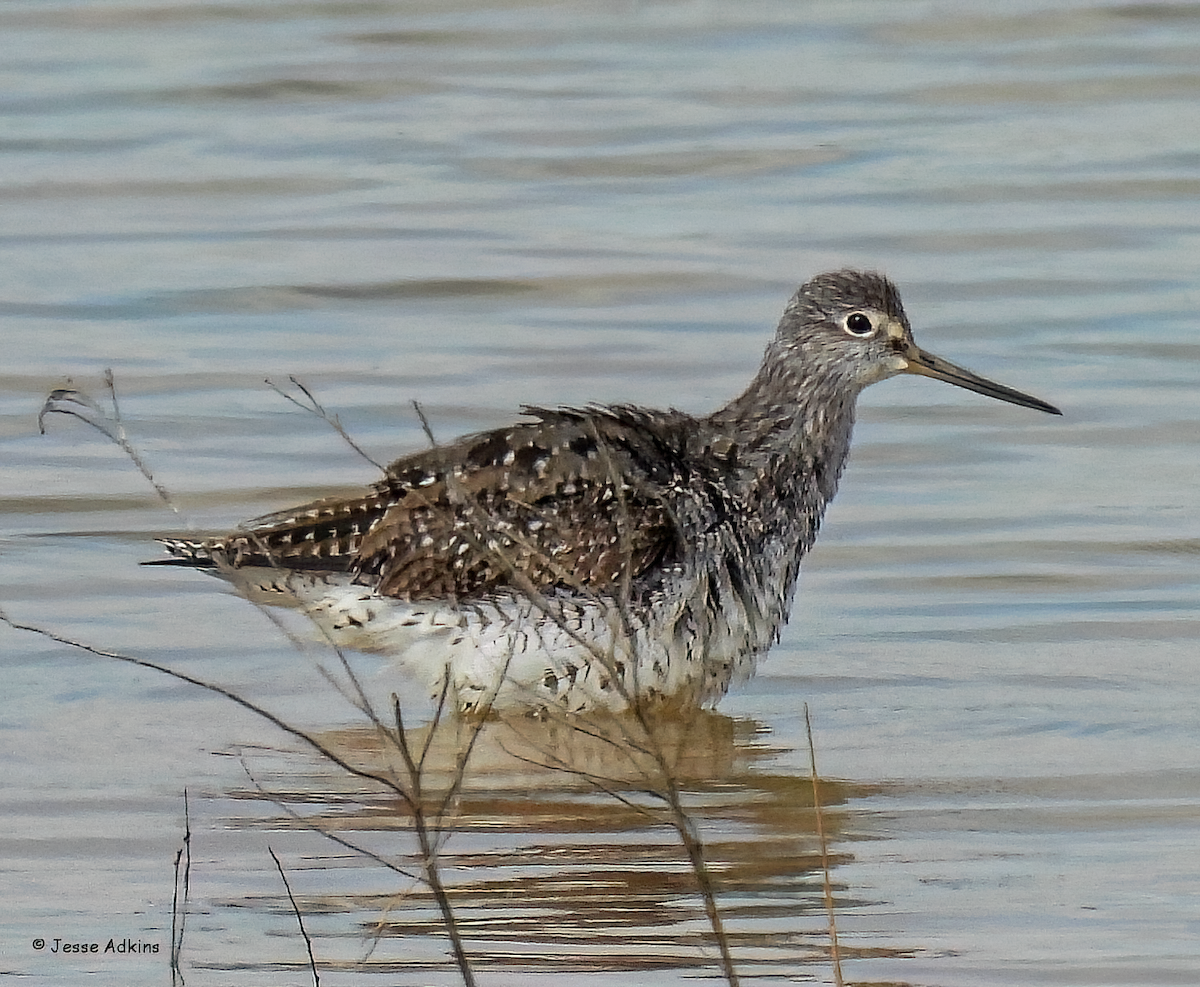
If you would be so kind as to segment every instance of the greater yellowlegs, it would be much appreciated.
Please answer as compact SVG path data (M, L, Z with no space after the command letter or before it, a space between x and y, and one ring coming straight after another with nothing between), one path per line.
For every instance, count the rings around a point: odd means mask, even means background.
M203 540L165 540L173 563L213 569L255 600L302 609L338 646L389 655L433 694L446 684L459 709L549 707L620 710L636 700L659 699L690 706L715 702L775 642L787 618L801 560L812 545L847 458L857 396L868 385L903 372L931 377L1014 404L1058 415L1055 407L928 354L916 346L895 285L879 274L845 270L814 277L790 299L759 371L743 394L705 418L626 405L552 410L526 407L527 421L400 458L366 492L321 500L260 518L227 535Z

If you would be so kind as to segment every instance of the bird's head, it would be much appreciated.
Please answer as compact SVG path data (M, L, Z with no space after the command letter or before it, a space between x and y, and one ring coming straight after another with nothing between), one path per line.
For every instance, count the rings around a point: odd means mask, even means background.
M813 375L834 388L854 394L869 385L904 372L934 378L1007 402L1053 414L1062 414L1057 408L1035 397L994 382L922 350L915 342L896 287L885 277L877 273L845 270L818 275L801 287L788 304L779 327L777 343L783 347L786 359L797 360L810 380Z

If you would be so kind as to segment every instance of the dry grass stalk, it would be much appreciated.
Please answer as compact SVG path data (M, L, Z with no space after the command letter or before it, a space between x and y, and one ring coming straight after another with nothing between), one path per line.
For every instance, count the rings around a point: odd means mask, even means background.
M288 898L296 917L298 926L306 945L310 967L315 987L321 987L311 939L304 925L302 914L293 894L287 875L278 857L272 848L268 845L268 851L278 870Z
M317 416L329 424L355 452L382 472L385 471L385 466L378 462L359 446L342 424L338 416L329 413L306 385L292 374L289 379L292 384L300 390L307 402L299 400L279 387L269 378L265 379L265 383L281 396L298 407Z
M172 905L172 920L170 962L172 981L172 987L182 987L185 983L180 964L184 935L190 884L191 851L190 813L187 788L184 792L184 836L182 845L176 855L174 863L174 883Z
M810 714L807 702L804 706L805 723L809 750L816 830L818 837L823 875L823 895L827 914L830 943L830 951L835 987L843 987L839 942L836 925L835 908L832 890L827 842L824 827Z
M57 413L72 416L91 426L121 448L150 484L163 502L176 514L181 513L166 488L157 481L143 458L128 438L121 419L113 371L109 368L105 372L105 380L113 407L113 414L111 418L97 402L84 392L71 387L56 389L49 394L38 416L39 431L45 435L45 419L48 414Z

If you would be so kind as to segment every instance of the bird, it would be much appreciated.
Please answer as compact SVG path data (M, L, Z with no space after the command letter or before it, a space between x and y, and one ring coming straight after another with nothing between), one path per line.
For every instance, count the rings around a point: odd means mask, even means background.
M326 498L251 520L231 533L203 539L163 538L170 564L209 569L255 602L299 609L336 647L384 655L400 666L409 682L462 713L625 711L640 704L711 708L776 644L789 616L802 559L812 547L847 462L858 396L867 386L900 374L922 375L1019 406L1059 416L1055 406L952 364L917 347L895 284L880 273L846 269L815 275L790 297L756 374L745 391L706 417L626 404L522 409L523 420L405 456L388 465L381 479L355 494Z

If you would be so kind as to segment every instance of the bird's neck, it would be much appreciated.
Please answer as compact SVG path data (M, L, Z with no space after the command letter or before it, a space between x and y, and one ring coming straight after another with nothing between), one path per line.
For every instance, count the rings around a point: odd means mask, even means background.
M714 442L726 447L739 484L747 498L770 498L795 519L799 513L812 521L812 530L804 533L801 540L809 543L827 503L832 499L847 458L854 419L857 394L831 384L828 377L807 371L802 361L784 359L776 340L767 352L762 366L747 390L706 420Z

